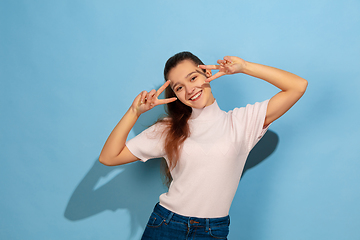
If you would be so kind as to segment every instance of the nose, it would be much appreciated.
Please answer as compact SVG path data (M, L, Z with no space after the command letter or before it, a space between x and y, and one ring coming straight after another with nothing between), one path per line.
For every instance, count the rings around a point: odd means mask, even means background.
M185 88L187 92L187 94L190 94L194 92L195 88L192 84L187 84L186 86L185 84Z

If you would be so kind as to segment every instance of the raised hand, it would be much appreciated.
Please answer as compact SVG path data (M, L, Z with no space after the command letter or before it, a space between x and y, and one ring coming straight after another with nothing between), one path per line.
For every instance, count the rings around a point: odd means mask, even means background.
M158 97L166 88L170 84L170 80L167 80L157 91L154 89L149 92L145 91L141 92L135 99L132 104L132 108L135 110L139 117L142 113L143 113L149 110L158 105L166 104L177 100L177 98L176 97L165 99L158 99Z
M199 68L213 70L219 70L219 71L210 77L206 79L206 82L209 82L224 75L239 73L242 73L244 68L246 64L246 61L238 57L232 56L225 56L222 61L221 59L216 62L220 65L199 65Z

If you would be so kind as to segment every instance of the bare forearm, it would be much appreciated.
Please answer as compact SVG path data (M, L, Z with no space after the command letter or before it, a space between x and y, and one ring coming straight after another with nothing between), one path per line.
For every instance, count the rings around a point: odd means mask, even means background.
M165 89L170 83L170 81L166 81L157 91L153 89L149 92L143 91L135 98L131 106L113 130L107 140L105 144L99 157L99 161L106 165L120 165L139 160L136 156L131 153L129 149L125 146L126 140L130 131L134 125L141 114L149 110L158 105L166 104L174 101L178 98L175 97L166 99L158 99L158 97Z
M262 79L281 89L281 91L270 99L267 110L264 126L269 124L280 117L285 113L301 98L305 91L307 87L307 80L304 79L292 73L276 68L250 62L246 62L243 73Z
M250 62L246 62L246 63L243 69L243 73L254 77L262 79L268 82L277 87L283 91L295 91L301 93L305 92L307 84L306 80L292 73L283 70L268 66Z
M100 162L105 163L110 159L112 159L118 156L121 152L124 149L126 140L130 131L136 122L138 118L137 112L132 109L134 108L129 108L129 109L115 127L108 138L102 150L99 158Z
M201 69L220 70L218 72L207 79L206 81L209 82L224 75L230 74L243 73L258 78L262 79L282 90L271 98L268 104L264 126L268 125L288 111L303 95L307 87L308 81L294 74L280 69L246 61L238 57L232 56L225 56L223 60L219 60L217 61L219 65L199 65Z

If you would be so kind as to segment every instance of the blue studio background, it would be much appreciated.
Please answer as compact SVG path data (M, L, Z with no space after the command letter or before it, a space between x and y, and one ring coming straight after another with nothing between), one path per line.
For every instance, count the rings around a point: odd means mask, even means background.
M162 72L165 61L179 51L190 50L208 64L212 64L225 55L236 55L248 60L284 69L306 78L309 82L306 94L288 113L272 124L269 131L252 153L231 208L231 223L229 239L265 240L294 239L360 240L360 173L359 149L360 29L360 2L356 0L321 0L287 1L283 0L169 1L124 1L120 0L92 1L5 1L0 1L0 113L1 117L0 154L0 239L125 239L139 239L158 196L164 191L159 171L159 160L108 168L98 163L98 157L106 138L139 92L159 87L163 82ZM213 92L221 108L225 110L267 99L279 91L266 82L243 75L224 76L212 83ZM133 137L155 121L163 111L160 106L142 116L128 137Z

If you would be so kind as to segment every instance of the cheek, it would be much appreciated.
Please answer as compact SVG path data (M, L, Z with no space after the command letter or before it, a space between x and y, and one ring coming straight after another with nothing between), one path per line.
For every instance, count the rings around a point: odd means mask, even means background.
M178 99L180 101L184 104L188 106L189 106L188 103L185 98L185 93L181 92L182 93L176 94L176 96Z
M181 101L183 102L185 98L185 96L184 91L179 92L181 93L175 93L176 97Z

